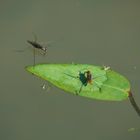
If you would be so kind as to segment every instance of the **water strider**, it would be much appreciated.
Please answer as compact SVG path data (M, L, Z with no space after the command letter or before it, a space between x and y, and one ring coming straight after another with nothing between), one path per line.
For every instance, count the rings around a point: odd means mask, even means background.
M47 51L47 47L45 47L35 41L32 41L28 40L26 41L34 47L34 48L42 50L44 52L44 56L45 55Z
M76 77L69 74L65 73L67 76L71 76L70 77L79 79L81 81L81 85L79 91L77 92L76 90L76 94L77 96L80 92L81 93L83 86L87 86L89 84L93 84L94 79L98 78L104 75L100 75L96 77L93 77L92 73L90 73L92 72L88 70L84 72L79 71L79 76ZM96 84L99 89L99 92L101 92L101 87L100 87Z
M39 49L39 50L43 51L43 55L46 55L47 51L47 48L48 46L45 47L36 41L37 39L36 35L35 37L35 41L33 41L27 40L27 41L31 46L32 44L33 50L33 61L35 66L35 49ZM47 91L49 87L48 86L47 88L45 83L41 86L43 90L47 89ZM48 44L47 43L47 45L48 45Z
M85 72L84 73L84 74L86 78L86 83L92 84L92 75L90 71L89 70Z
M104 75L100 75L96 77L93 77L92 73L90 73L92 72L88 70L83 73L79 72L79 76L76 78L79 78L82 83L81 87L80 88L78 94L76 91L76 95L78 95L82 90L83 86L87 86L87 84L93 84L94 79L98 78L99 77L103 76ZM99 92L101 92L101 86L100 88L97 84L98 89L99 87Z
M37 42L37 38L34 34L34 41L28 40L27 41L28 45L29 43L33 49L33 62L35 66L35 53L38 52L40 53L38 54L44 55L42 56L46 55L47 51L48 51L48 47L51 47L48 45L51 45L49 44L53 42L51 41L46 41L48 42L44 45L40 44L42 43ZM24 48L26 49L18 50L14 50L17 52L23 52L29 47Z
M90 71L89 70L83 73L79 72L79 76L76 78L80 78L78 79L80 80L82 84L77 94L77 91L76 94L77 96L82 90L83 86L87 86L88 82L90 84L92 84L92 75Z
M38 49L43 51L43 55L46 55L47 49L47 47L42 46L40 43L36 42L36 38L35 41L33 41L27 40L27 41L31 46L32 44L33 50L34 48L33 54L33 58L34 64L35 66L35 49Z

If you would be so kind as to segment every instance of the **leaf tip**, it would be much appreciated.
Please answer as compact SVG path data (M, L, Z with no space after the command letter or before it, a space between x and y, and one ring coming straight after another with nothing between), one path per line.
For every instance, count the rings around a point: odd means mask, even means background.
M25 67L26 71L33 73L33 66L27 66Z

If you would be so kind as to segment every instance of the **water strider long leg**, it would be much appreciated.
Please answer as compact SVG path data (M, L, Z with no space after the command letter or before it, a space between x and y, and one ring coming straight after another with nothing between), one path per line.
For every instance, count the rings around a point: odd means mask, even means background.
M67 73L63 73L66 75L73 78L78 79L79 79L79 76L74 76Z
M85 73L83 73L79 72L79 76L74 76L67 73L63 73L66 74L68 76L73 77L71 78L79 79L80 80L82 84L78 92L76 90L76 94L79 95L77 94L81 92L84 85L86 86L88 83L88 81L86 80L88 80L86 76L85 77ZM91 78L94 80L97 78L104 76L105 75L98 75L98 76ZM101 88L96 81L94 81L99 89L99 92L101 92Z
M33 64L35 67L35 48L33 48Z
M82 83L81 86L79 90L79 93L82 91L83 85Z
M82 83L78 92L76 90L76 95L80 95L78 94L82 91L83 85Z
M81 81L82 83L80 87L79 91L76 91L76 95L77 95L82 91L83 85L86 83L83 83L84 82L80 80L83 80L79 77L81 76L73 76L69 74L65 73L63 74L67 74L66 75L79 80Z
M33 31L32 34L34 38L34 42L38 41L37 40L37 36Z

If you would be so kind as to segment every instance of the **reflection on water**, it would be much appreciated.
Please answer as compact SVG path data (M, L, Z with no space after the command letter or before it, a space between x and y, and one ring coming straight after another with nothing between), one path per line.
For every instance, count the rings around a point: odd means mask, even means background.
M24 70L25 66L33 64L33 56L31 52L27 51L23 53L17 53L12 50L18 50L28 47L26 40L30 39L33 31L44 42L48 40L54 40L61 39L55 43L55 47L48 48L48 53L44 56L36 56L36 63L72 63L87 63L97 65L108 65L113 69L119 72L125 76L130 80L132 91L139 106L140 106L139 82L139 72L140 66L139 62L140 42L139 43L140 20L139 16L140 10L140 1L127 1L123 2L115 1L105 1L89 0L85 1L81 0L59 0L61 1L54 0L40 1L26 0L22 1L14 0L12 1L3 1L0 5L1 13L0 11L1 23L0 21L1 33L0 39L1 45L0 49L1 79L0 99L1 125L0 138L5 140L12 139L16 140L28 139L32 140L45 139L68 139L66 140L77 139L84 140L88 138L91 139L106 140L110 139L123 140L136 140L140 137L140 133L134 133L131 135L125 132L131 127L140 129L139 118L128 101L120 102L105 102L85 99L80 97L72 96L63 91L54 87L49 90L50 94L46 94L46 90L42 90L40 86L42 84L42 80L31 75Z
M132 128L134 127L130 128L129 127L128 132L135 132L139 130L138 128Z

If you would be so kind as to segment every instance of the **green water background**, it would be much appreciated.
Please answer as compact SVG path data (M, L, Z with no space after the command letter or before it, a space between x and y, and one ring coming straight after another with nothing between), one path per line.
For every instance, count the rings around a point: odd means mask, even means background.
M140 2L136 0L78 0L10 0L1 1L0 4L0 90L0 139L5 140L78 140L92 139L99 140L138 140L140 137L140 131L131 132L127 131L131 128L140 128L140 119L130 104L128 100L121 102L107 102L85 99L85 98L73 96L61 90L54 87L47 93L46 90L42 90L41 86L44 81L34 77L25 71L24 66L33 64L33 55L30 50L20 53L16 52L15 50L23 49L29 46L26 42L27 39L34 40L32 32L36 34L39 42L54 41L48 49L48 54L44 57L40 55L36 57L36 63L44 62L55 63L85 63L97 65L106 65L126 76L130 80L135 98L140 107L140 89L139 85L140 81L140 26Z

